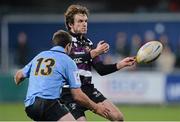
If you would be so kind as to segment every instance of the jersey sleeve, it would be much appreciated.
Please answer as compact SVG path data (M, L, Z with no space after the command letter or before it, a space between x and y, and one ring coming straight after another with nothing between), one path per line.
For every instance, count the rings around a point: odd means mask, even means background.
M68 81L67 81L69 84L70 88L80 88L81 84L79 74L78 69L74 61L69 58L70 60L67 61L66 76Z
M30 72L32 65L32 61L30 62L22 69L22 74L23 72L24 77L29 78L30 74Z
M114 72L118 70L116 66L116 64L104 64L102 60L100 58L102 57L98 56L97 57L93 59L92 65L94 68L101 76L109 74Z

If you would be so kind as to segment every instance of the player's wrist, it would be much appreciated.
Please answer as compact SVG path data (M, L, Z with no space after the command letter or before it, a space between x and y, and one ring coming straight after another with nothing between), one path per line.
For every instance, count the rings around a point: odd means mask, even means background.
M96 105L95 103L91 111L95 113L97 113L98 107L97 103Z
M116 64L116 68L119 70L123 68L123 66L121 62L117 63Z
M99 55L99 51L96 49L92 49L90 52L91 58L94 58Z

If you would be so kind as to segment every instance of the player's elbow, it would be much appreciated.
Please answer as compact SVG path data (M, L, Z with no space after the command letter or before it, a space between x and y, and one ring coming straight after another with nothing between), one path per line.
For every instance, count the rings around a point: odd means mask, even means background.
M82 100L81 96L77 94L73 95L74 100L78 102L81 102Z
M14 77L15 83L17 85L19 85L22 80L23 82L24 78L23 74L21 70L20 70L18 71L17 71Z
M81 101L79 97L77 96L75 96L74 99L76 102L80 102Z

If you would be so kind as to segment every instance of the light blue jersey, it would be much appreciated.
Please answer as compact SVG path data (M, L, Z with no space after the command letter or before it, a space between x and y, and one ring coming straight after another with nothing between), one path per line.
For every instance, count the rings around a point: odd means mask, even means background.
M64 49L60 46L56 46L51 49L52 50L44 51L39 54L28 64L22 69L23 73L25 77L29 78L29 82L28 89L25 101L25 105L26 107L33 104L36 96L47 99L53 99L60 98L61 91L63 86L66 81L70 88L79 88L81 85L80 81L77 67L75 63L69 56L64 53Z

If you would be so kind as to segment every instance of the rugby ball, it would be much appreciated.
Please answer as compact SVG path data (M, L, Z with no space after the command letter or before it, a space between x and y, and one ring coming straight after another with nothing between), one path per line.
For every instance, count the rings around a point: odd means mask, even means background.
M163 49L163 47L162 43L161 43L158 41L152 41L148 42L141 47L138 51L136 57L136 62L139 63L148 63L152 62L157 59L160 55Z

